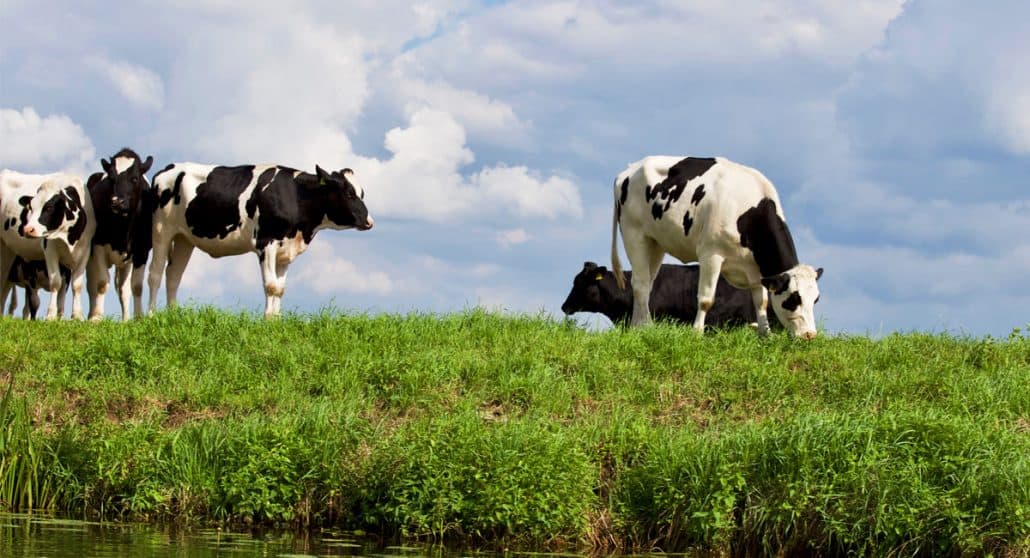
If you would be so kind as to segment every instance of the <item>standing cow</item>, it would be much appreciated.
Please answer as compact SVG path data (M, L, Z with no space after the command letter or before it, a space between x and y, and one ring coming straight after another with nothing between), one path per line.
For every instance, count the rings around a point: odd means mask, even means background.
M756 170L722 158L667 157L651 156L631 165L615 179L612 248L613 271L621 287L624 283L617 248L617 237L621 226L624 247L634 270L631 282L634 298L632 325L650 322L648 304L653 280L666 253L686 262L699 261L698 311L694 323L695 330L703 331L707 313L713 307L716 285L720 274L736 287L749 289L757 318L759 335L767 335L769 328L766 312L770 297L776 316L794 336L812 340L817 334L813 307L819 296L817 281L823 270L799 263L793 240L785 222L777 192L769 180Z
M561 308L566 315L582 312L596 312L604 314L615 324L627 323L632 314L634 297L631 290L618 285L614 274L605 267L588 261L574 279L572 288ZM650 313L656 318L692 324L696 318L699 269L697 264L683 265L662 264L655 278L649 300ZM757 322L750 291L733 287L721 276L716 290L716 302L706 317L707 324L722 327L751 325ZM625 271L626 279L632 280L632 271Z
M46 312L46 319L55 319L64 313L64 291L60 288L64 281L60 272L61 265L69 269L72 289L72 319L82 319L82 275L90 255L90 246L96 226L89 190L85 189L80 178L64 173L33 175L0 170L0 216L3 220L3 230L0 234L0 277L0 309L12 284L7 279L16 254L30 261L44 258L50 299Z
M22 314L23 319L36 320L40 299L37 291L41 288L48 287L49 283L45 260L26 261L19 256L15 256L13 264L8 275L8 280L13 287L19 286L23 287L25 298ZM63 298L70 282L70 272L67 267L61 266L60 271L62 278L62 284L59 299ZM8 309L8 315L14 316L17 305L16 289L12 289L10 303Z
M153 196L146 175L154 160L150 156L144 162L132 149L124 148L108 160L101 159L102 172L91 175L87 183L97 222L96 230L92 241L92 251L86 273L90 307L89 317L92 321L102 319L104 312L104 297L110 277L109 268L115 266L115 282L121 307L123 321L128 320L130 292L134 303L134 316L142 316L142 294L145 266L151 247Z
M265 317L279 315L285 286L287 269L293 260L307 249L317 231L324 228L370 230L374 223L363 201L364 191L354 180L353 172L349 169L329 173L317 166L315 175L277 165L214 166L191 163L176 163L155 174L153 187L157 204L153 225L153 254L149 278L150 297L149 310L154 311L162 272L166 272L167 305L176 305L176 293L184 270L195 246L215 258L252 252L257 254L261 269L266 300Z

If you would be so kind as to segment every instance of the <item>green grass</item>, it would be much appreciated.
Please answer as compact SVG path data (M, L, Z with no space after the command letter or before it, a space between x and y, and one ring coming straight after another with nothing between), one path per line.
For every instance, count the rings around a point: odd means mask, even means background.
M588 332L568 323L532 317L487 314L342 316L330 312L271 321L206 308L167 312L133 323L38 323L0 319L0 507L16 510L38 507L115 518L196 522L255 522L350 528L390 535L485 545L634 551L699 549L731 554L914 555L1024 555L1030 551L1030 336L1017 332L1005 340L911 333L876 339L840 336L800 343L782 334L761 340L747 329L696 336L688 329L661 325L643 330Z

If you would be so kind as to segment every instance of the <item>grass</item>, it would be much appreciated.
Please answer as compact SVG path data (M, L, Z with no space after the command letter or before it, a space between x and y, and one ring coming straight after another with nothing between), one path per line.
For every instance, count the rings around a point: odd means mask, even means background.
M662 325L642 330L590 332L558 320L489 314L341 316L330 311L267 322L252 316L204 308L168 312L128 324L0 320L0 506L16 511L37 507L116 518L194 522L254 522L353 528L381 534L491 546L523 546L621 551L698 549L736 555L1026 555L1030 550L1030 336L1018 331L1005 340L910 333L881 338L831 337L804 343L779 334L763 341L747 329L696 336L688 329Z

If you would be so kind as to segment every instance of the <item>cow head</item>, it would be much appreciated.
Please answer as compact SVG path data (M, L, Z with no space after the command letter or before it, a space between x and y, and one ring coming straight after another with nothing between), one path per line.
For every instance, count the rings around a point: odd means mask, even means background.
M326 198L326 217L338 228L356 228L360 230L367 230L373 228L374 222L363 201L364 191L354 180L354 172L350 169L344 169L330 173L316 165L316 171L319 187L325 189Z
M579 312L599 312L603 310L604 295L602 282L607 278L613 278L613 274L605 267L589 261L584 263L582 271L574 278L573 286L561 308L562 312L567 315Z
M135 213L138 209L143 196L144 189L149 187L146 176L153 162L153 157L149 155L146 161L141 161L138 155L127 147L111 157L110 162L101 158L101 164L110 181L110 190L104 193L101 199L94 200L95 205L106 204L115 215L126 216Z
M81 184L70 184L65 180L48 180L39 186L36 195L27 200L27 217L21 232L24 236L31 238L51 238L60 234L66 234L85 225L86 216L80 192Z
M805 264L800 264L784 272L770 277L762 277L762 285L768 289L773 310L779 320L794 336L806 339L813 339L817 334L814 312L814 306L820 295L817 283L823 272L822 268L817 269Z

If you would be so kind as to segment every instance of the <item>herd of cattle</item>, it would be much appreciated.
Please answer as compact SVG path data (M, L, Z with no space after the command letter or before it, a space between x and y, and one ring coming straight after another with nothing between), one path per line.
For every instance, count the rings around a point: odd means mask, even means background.
M153 162L126 148L101 162L102 171L83 179L66 173L38 175L0 169L0 310L11 293L10 314L15 313L17 285L25 289L25 317L34 318L39 306L38 288L51 292L47 320L61 317L69 284L72 291L72 318L82 319L81 289L85 279L90 319L101 319L112 266L124 321L130 318L130 297L135 317L143 315L142 290L149 259L149 312L154 312L161 279L165 276L167 306L175 306L179 282L195 247L216 258L253 252L258 256L264 287L266 316L279 315L289 265L305 251L321 228L370 230L375 224L364 203L364 192L350 169L328 172L317 166L314 174L279 165L216 166L187 163L172 163L147 180ZM614 322L648 323L653 315L692 323L700 331L707 323L721 326L751 324L763 335L770 331L766 310L771 303L778 320L794 335L808 340L816 336L813 307L819 296L816 281L823 270L800 264L774 187L760 172L721 158L648 157L631 165L616 178L612 242L612 271L587 261L561 309L567 314L583 311L602 312ZM616 246L619 229L634 272L622 272ZM677 266L660 264L666 254L699 265Z

